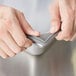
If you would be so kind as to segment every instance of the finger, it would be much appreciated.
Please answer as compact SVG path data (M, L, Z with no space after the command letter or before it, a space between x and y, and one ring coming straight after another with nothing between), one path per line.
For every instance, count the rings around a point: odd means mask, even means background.
M2 39L7 45L14 53L18 53L22 50L21 49L16 43L8 32L4 34L4 38L3 36Z
M8 56L0 47L0 56L3 58L7 58Z
M16 14L19 21L21 25L21 26L26 34L37 36L39 36L40 35L38 31L33 30L32 28L26 20L23 14L20 12L16 10Z
M54 1L54 4L50 6L50 10L51 18L51 27L50 32L53 33L57 32L60 28L60 17L59 8L57 0L55 3Z
M0 48L2 48L2 49L8 56L12 57L16 54L4 43L1 39L0 42Z
M16 42L20 47L24 46L25 42L25 39L26 37L21 28L19 24L17 19L14 17L14 19L12 25L10 23L11 27L8 31L9 31Z
M27 38L25 42L25 48L27 48L31 46L32 45L32 41Z
M71 37L72 37L74 32L73 29L74 29L73 25L73 21L69 19L69 20L64 19L66 20L62 23L61 28L62 31L60 32L59 33L57 37L56 36L57 40L62 40L66 39L67 40L71 39Z
M61 31L56 38L58 39L56 40L70 40L72 37L74 33L74 11L66 5L66 4L65 0L60 0L59 2L60 12L62 23L61 27Z
M58 40L66 40L67 41L71 39L74 33L73 29L74 31L74 29L72 21L69 19L70 20L66 20L62 23L61 28L62 32L61 30L56 38ZM70 26L70 27L69 28L69 26Z
M15 21L14 19L12 26L9 30L9 31L16 42L20 47L26 47L26 41L28 41L28 44L30 47L30 42L29 44L30 40L29 41L27 40L26 36L21 28L19 23L17 19L15 17Z

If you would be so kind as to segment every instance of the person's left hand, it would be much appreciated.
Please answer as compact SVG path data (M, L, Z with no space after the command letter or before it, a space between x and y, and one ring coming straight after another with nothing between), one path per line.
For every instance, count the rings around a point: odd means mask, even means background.
M58 34L56 38L58 40L72 41L72 40L76 39L76 0L54 0L53 5L51 4L50 8L51 20L51 28L50 32L53 33L57 32L60 28L61 30Z

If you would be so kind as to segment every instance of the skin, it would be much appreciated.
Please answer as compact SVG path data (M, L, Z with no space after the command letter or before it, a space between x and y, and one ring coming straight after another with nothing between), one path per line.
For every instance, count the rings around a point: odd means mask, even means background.
M14 56L20 52L24 49L30 47L32 45L32 41L31 40L27 38L26 34L35 36L39 36L39 32L36 31L31 28L31 27L27 22L22 12L19 11L13 8L6 6L1 5L0 8L0 56L3 58L13 57Z
M0 56L3 58L13 57L14 56L20 52L24 49L30 47L32 45L32 41L28 39L26 34L31 35L38 36L40 35L39 32L36 31L31 28L31 27L26 20L23 14L23 13L18 10L11 7L1 5L0 8ZM51 26L50 33L54 33L58 31L60 28L61 30L58 34L56 38L58 40L72 41L72 40L76 39L76 0L53 0L55 1L51 4L50 8L51 22Z
M51 27L50 32L53 33L57 32L60 28L61 30L58 34L56 38L58 40L72 41L72 40L76 39L76 0L56 0L51 4L50 8L51 20Z

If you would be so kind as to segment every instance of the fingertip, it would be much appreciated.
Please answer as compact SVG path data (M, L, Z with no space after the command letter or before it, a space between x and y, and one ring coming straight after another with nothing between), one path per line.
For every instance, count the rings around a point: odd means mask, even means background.
M55 33L56 32L56 28L53 26L52 28L51 26L50 33Z
M58 19L52 19L51 22L51 27L50 32L53 33L57 32L60 28L60 20Z
M56 37L56 40L63 40L59 37Z
M36 31L34 31L34 35L37 36L41 35L40 34L40 32Z
M57 36L55 38L58 40L63 40L63 37L61 32L59 32Z
M37 31L33 30L32 31L31 30L29 34L35 36L39 36L41 34Z
M59 29L60 28L56 25L55 25L51 27L50 32L50 33L54 33L58 31Z
M32 30L28 30L28 32L26 32L28 35L39 36L40 34L41 33L35 30L31 29Z
M4 59L6 59L10 56L6 55L1 57Z

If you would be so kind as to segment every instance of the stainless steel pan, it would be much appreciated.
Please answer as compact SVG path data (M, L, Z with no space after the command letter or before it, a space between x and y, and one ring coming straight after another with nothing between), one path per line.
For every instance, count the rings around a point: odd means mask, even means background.
M40 35L39 37L27 35L29 36L27 37L33 41L33 45L26 50L26 52L32 55L40 55L44 53L46 51L47 51L49 44L51 46L54 41L56 36L58 33L59 32L57 32L53 34L49 33L45 33Z

